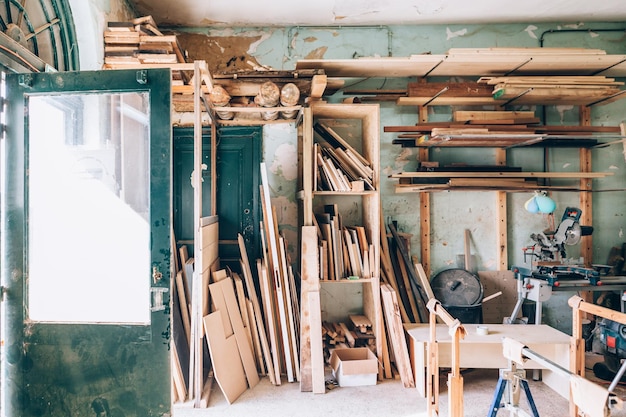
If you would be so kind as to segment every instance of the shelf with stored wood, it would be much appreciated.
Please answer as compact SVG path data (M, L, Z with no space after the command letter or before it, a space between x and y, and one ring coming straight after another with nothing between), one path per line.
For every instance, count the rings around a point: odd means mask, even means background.
M314 242L302 242L317 248L316 269L319 282L321 318L324 322L349 322L350 315L364 315L372 324L376 353L382 360L383 341L379 334L383 324L380 293L380 216L379 171L380 118L378 104L331 104L320 102L305 108L303 116L302 168L302 190L299 194L303 210L302 218L304 226L314 226L316 231Z
M507 149L532 147L551 148L570 148L588 150L601 145L608 140L622 139L620 128L616 126L548 126L540 124L533 111L452 111L453 121L424 123L411 126L386 126L383 131L400 133L392 143L405 147L425 148L426 154L430 148L498 148L504 157ZM525 172L519 167L507 166L505 159L494 165L440 164L427 159L420 162L418 171L393 174L389 178L397 179L396 192L401 193L459 190L498 190L511 192L535 190L570 191L585 191L580 187L581 181L601 178L614 174L610 172ZM553 179L572 180L570 185L552 185L548 183Z
M389 177L399 182L395 186L395 193L415 193L419 195L421 224L422 263L429 267L430 230L429 225L432 192L451 191L496 191L495 223L498 237L497 247L507 248L507 194L513 192L557 191L579 193L580 207L585 207L586 222L591 222L592 182L610 176L614 172L593 172L591 168L591 154L594 148L603 146L607 143L624 140L624 132L617 126L590 126L590 106L580 105L580 125L556 126L543 125L533 111L475 110L452 110L452 122L428 122L425 109L420 112L421 123L410 126L386 126L383 131L398 133L398 138L392 143L405 147L417 148L419 164L417 172L405 172L394 174ZM506 156L511 149L524 149L524 153L542 151L545 158L551 152L577 152L581 167L577 170L567 166L563 171L526 171L521 167L511 165L511 159ZM441 163L430 158L449 148L464 148L471 152L482 152L493 155L493 163L489 166L477 161L475 165L450 162L451 153L446 153L449 159ZM506 250L500 250L497 254L498 270L505 270L509 268ZM590 237L580 251L586 259L592 259ZM530 148L543 148L534 151Z

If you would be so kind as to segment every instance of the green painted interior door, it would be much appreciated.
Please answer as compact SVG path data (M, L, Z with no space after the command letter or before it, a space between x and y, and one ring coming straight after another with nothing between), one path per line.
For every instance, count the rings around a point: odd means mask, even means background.
M2 285L6 288L3 319L4 352L2 366L3 416L48 416L145 417L170 415L171 404L169 343L170 337L169 287L170 275L171 171L170 70L71 72L67 73L7 74L7 133L4 154L2 221Z
M217 130L217 150L216 161L217 183L216 196L217 204L216 208L219 219L219 254L221 267L229 267L234 271L240 271L239 263L240 256L237 238L238 233L243 234L250 260L260 258L260 246L259 223L261 218L260 197L260 170L262 134L262 127L224 127ZM193 128L175 128L174 136L174 224L177 241L181 244L186 244L192 254L193 234L193 190L190 179L193 168ZM210 156L211 150L210 129L203 132L203 164L207 165L203 173L203 216L211 215L210 169L211 161Z

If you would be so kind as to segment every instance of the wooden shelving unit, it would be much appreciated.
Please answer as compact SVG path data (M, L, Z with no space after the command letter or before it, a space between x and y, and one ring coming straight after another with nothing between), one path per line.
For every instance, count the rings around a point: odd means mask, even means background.
M385 131L401 133L393 143L406 147L420 148L420 162L430 162L430 149L437 147L496 148L496 160L491 168L481 172L480 167L456 170L436 169L395 174L389 177L397 180L396 193L420 193L421 207L421 216L430 217L430 191L498 191L497 203L499 208L497 212L498 247L507 248L506 192L525 192L537 190L580 192L580 204L587 223L591 223L591 190L590 179L607 177L613 173L591 171L591 149L600 144L600 138L608 139L623 138L619 127L603 126L589 126L589 105L580 105L580 126L540 126L535 119L527 123L516 124L515 118L507 122L475 120L438 123L424 123L405 127L395 126L385 127ZM510 171L507 166L506 150L515 147L564 147L580 149L580 172L532 172ZM592 252L591 237L587 237L581 245L581 252L584 258L590 260ZM501 250L497 259L500 271L508 268L508 258L505 250ZM543 180L553 178L572 180L570 185L546 185ZM428 228L422 228L422 246L430 244L430 232ZM429 249L422 247L422 264L429 265ZM429 105L438 105L432 101Z
M369 270L367 274L355 275L353 271L348 276L345 268L336 275L326 274L319 268L320 262L320 249L315 264L303 270L303 282L308 284L313 280L320 284L306 287L313 292L321 287L321 320L325 320L329 312L324 310L325 303L323 298L325 294L342 293L351 287L358 293L362 294L361 311L350 311L350 307L339 314L342 306L334 306L332 316L342 315L347 323L349 315L362 314L372 322L377 356L382 360L383 340L379 337L383 324L380 293L380 207L379 184L379 153L380 135L379 106L375 104L337 104L315 103L305 109L303 117L302 168L302 191L298 194L302 202L304 226L312 226L317 224L316 215L321 213L326 205L333 205L337 207L344 227L361 225L369 243ZM325 191L317 187L317 168L316 143L323 141L314 128L316 123L322 123L333 128L337 125L337 131L344 135L344 139L369 162L372 171L371 184L373 189L356 187L347 191ZM310 234L303 236L303 246L319 248L319 233L314 237ZM311 334L311 340L322 336ZM311 277L310 272L318 276ZM350 132L350 137L343 132Z

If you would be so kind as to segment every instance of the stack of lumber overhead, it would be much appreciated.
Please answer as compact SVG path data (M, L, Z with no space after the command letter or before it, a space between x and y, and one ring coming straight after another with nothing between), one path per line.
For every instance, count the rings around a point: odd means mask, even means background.
M234 73L210 73L212 85L224 89L230 95L228 105L215 107L216 112L234 112L236 120L221 120L220 123L225 125L232 124L253 124L279 122L275 120L263 120L261 116L262 112L273 111L283 112L288 111L299 111L302 105L308 98L319 99L327 89L327 78L322 70L283 71L271 70L257 70L253 71L241 71ZM300 98L297 104L292 106L279 105L274 108L261 108L254 100L259 94L261 86L266 83L273 83L281 92L286 84L294 84L300 92ZM174 109L178 112L193 112L193 85L179 84L173 86L173 101ZM204 94L210 95L211 86L203 86L202 90Z
M165 35L159 31L155 22L151 16L146 16L135 19L130 22L109 22L104 33L105 53L105 69L122 68L126 66L134 66L142 64L173 64L185 62L185 57L175 35Z
M626 91L619 88L625 83L602 76L491 76L479 78L477 82L432 82L409 83L407 89L407 97L398 98L397 105L418 105L422 106L433 105L456 105L473 106L494 105L498 106L536 104L546 105L555 104L587 105L604 104L620 99Z
M399 133L399 137L392 142L405 147L431 147L435 146L460 147L500 147L505 148L523 146L535 146L588 147L597 145L601 137L612 137L621 133L618 126L546 126L540 124L533 111L454 111L452 122L437 122L425 123L409 126L385 126L383 131Z
M617 100L626 90L620 90L619 86L625 85L612 78L599 76L517 76L515 77L481 77L477 83L493 86L493 99L500 101L506 101L510 104L562 104L589 105L599 103L607 103Z
M626 54L606 54L604 50L580 48L541 48L537 47L503 48L495 48L452 48L445 54L433 54L427 53L405 57L364 57L356 59L304 59L297 62L296 69L324 69L329 77L404 77L479 76L530 75L602 75L610 77L626 77Z

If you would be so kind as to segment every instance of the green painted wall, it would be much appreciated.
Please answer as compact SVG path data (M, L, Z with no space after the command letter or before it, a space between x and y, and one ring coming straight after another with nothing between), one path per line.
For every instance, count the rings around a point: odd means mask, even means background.
M556 23L531 23L525 24L483 25L394 26L323 28L298 27L257 29L243 28L216 29L206 28L186 29L187 34L204 35L214 40L250 39L246 53L259 66L274 69L293 69L297 60L307 58L343 59L370 56L392 56L399 57L426 53L441 54L451 48L472 47L574 47L597 48L616 54L626 54L625 33L618 24L580 23L572 24ZM497 241L495 231L496 194L492 192L445 192L432 195L432 219L431 261L433 273L457 265L457 255L463 254L463 229L470 229L472 236L471 253L476 256L479 270L496 270ZM417 157L415 149L404 149L390 143L396 136L382 131L384 125L409 125L417 122L416 109L412 107L398 107L391 103L381 103L381 193L385 220L397 220L400 230L413 234L412 251L416 256L420 254L418 194L395 194L392 180L386 178L389 174L417 168ZM272 191L282 214L279 219L280 227L294 234L297 226L296 192L298 180L293 174L297 135L294 125L265 126L264 157L271 172ZM594 263L606 263L609 248L624 241L626 195L624 191L594 193ZM552 227L548 216L528 213L522 206L532 193L509 193L509 264L523 265L522 248L531 243L529 235ZM594 189L623 189L626 183L626 165L622 145L593 150L593 170L614 173L612 177L594 181ZM435 149L430 158L449 162L494 163L494 152L490 150L448 149ZM565 303L571 292L551 298L547 304L545 321L567 331L571 328L571 313ZM617 125L625 119L626 99L612 104L594 107L592 111L593 125ZM542 170L544 165L543 151L538 149L517 149L508 152L509 163L528 170ZM552 150L545 162L554 170L579 170L577 150ZM578 122L578 108L574 106L550 106L545 109L547 124L574 124ZM405 87L409 79L379 78L375 79L348 79L345 86L392 89ZM557 203L554 222L558 223L566 206L579 206L578 193L557 192L552 195ZM451 120L451 109L447 107L430 107L429 118L433 121ZM347 97L340 91L327 100L337 103ZM534 110L540 115L543 108L535 106L519 106L519 110ZM578 246L569 247L568 256L579 257ZM194 50L195 54L201 58L202 50ZM289 249L295 251L292 240ZM231 58L224 55L224 62Z

